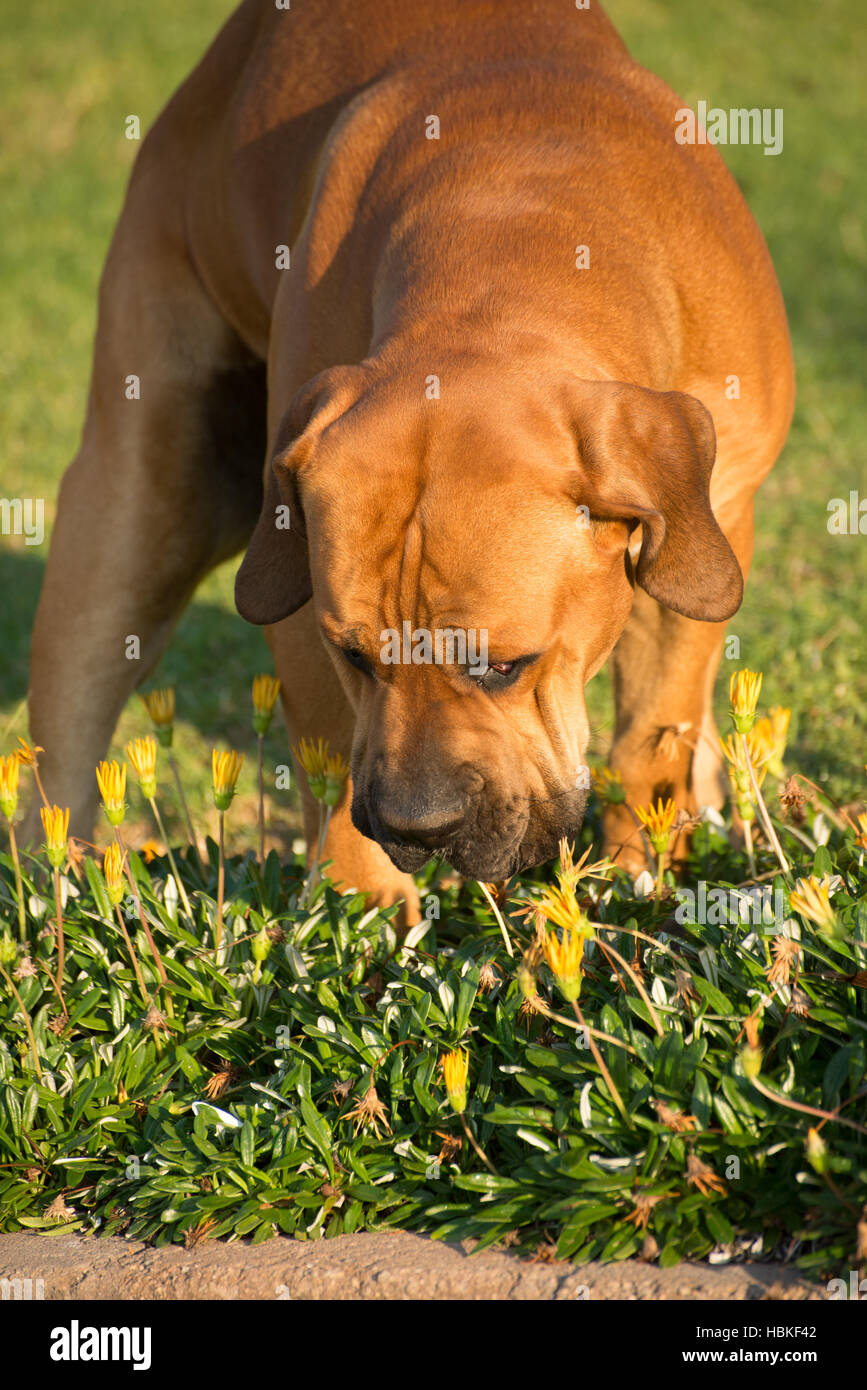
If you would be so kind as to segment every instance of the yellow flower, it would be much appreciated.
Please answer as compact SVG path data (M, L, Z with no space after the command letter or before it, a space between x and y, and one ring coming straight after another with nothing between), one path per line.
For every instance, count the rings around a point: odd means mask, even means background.
M348 765L339 753L325 759L325 793L323 799L326 805L333 807L337 805L350 770Z
M592 929L577 901L574 892L566 885L546 887L542 895L534 904L535 910L544 920L565 930L581 930L587 935L592 935ZM544 942L544 922L537 920L537 928L540 941Z
M173 725L175 714L175 693L173 688L166 688L154 690L140 697L153 724L160 742L165 747L170 747L172 743Z
M50 864L56 869L62 868L67 858L67 842L70 808L62 809L55 805L49 807L40 807L40 815L45 835L45 848Z
M571 1002L579 997L581 985L581 970L585 945L589 935L588 931L577 929L570 930L564 929L560 938L552 931L547 932L543 946L544 956L557 981L558 985L566 1000Z
M102 761L96 771L96 776L106 815L110 824L116 827L122 823L125 811L126 767L115 761L108 762Z
M669 798L664 804L660 796L656 806L636 807L634 811L646 831L656 853L660 855L664 854L668 847L671 829L678 813L674 800Z
M155 857L161 853L160 846L155 839L149 837L140 847L139 852L147 863L151 863Z
M773 707L768 716L757 720L753 732L756 750L761 751L762 759L771 775L779 779L783 777L783 757L785 752L791 713L790 709L782 707Z
M567 878L566 882L561 881L559 886L547 888L534 906L544 920L561 929L562 939L553 932L545 930L540 933L539 942L542 952L565 998L570 1001L577 999L580 992L583 954L586 943L593 935L593 929L577 902L574 891Z
M252 698L254 710L253 719L253 726L257 734L265 734L270 726L276 701L280 691L281 685L280 680L269 674L261 674L254 677L252 688Z
M742 670L732 674L730 682L730 716L737 732L746 734L753 728L758 700L763 680L762 673L754 673L748 670Z
M131 741L126 745L126 754L139 779L141 790L146 799L153 800L156 795L156 769L157 741L151 734L144 738Z
M213 794L216 807L221 811L227 810L235 793L236 785L244 760L244 754L233 751L220 751L213 748L212 756Z
M859 814L857 818L858 829L859 833L856 834L856 844L863 849L867 849L867 812Z
M622 804L625 800L626 794L620 773L607 767L593 769L591 775L593 787L600 799L609 804Z
M826 875L821 880L812 875L806 879L799 879L794 890L789 893L790 906L792 910L813 923L824 933L833 935L837 927L837 916L830 902L830 878Z
M441 1061L449 1101L454 1111L460 1115L467 1107L468 1054L461 1050L455 1050L446 1054Z
M17 811L19 775L21 764L17 754L13 753L7 757L0 756L0 809L10 822Z
M326 795L326 765L328 757L328 745L321 737L315 742L302 737L300 745L293 750L305 773L311 793L317 800L324 800Z
M103 862L103 874L110 903L115 906L120 903L124 895L124 866L126 856L114 841L106 849Z

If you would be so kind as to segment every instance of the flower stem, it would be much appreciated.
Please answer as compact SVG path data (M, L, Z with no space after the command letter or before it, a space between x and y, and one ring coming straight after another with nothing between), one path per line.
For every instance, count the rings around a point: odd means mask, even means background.
M56 932L57 954L57 972L56 979L58 992L63 1003L62 984L65 959L65 946L64 927L62 911L62 896L59 869L55 867L53 872L57 918Z
M219 847L217 913L215 933L215 955L217 964L219 964L222 944L225 879L224 815L224 811L218 811L219 823L219 832L218 843Z
M0 963L0 973L13 993L21 1010L27 1031L35 1068L38 1080L42 1082L42 1072L33 1031L30 1015L24 1004L19 992L11 978L7 973L4 967Z
M589 1029L585 1021L577 1000L573 1000L572 1005L580 1026L583 1030L587 1038L591 1052L613 1100L625 1121L630 1128L635 1127L627 1112L623 1101Z
M127 930L120 908L119 903L115 909L119 926L123 935L125 942L142 995L146 1009L150 1005L151 1000L132 941Z
M257 736L258 746L257 755L258 789L258 816L259 838L259 851L260 865L264 870L265 856L265 821L264 796L263 747L263 736L260 732Z
M146 937L160 977L161 982L166 991L166 1011L168 1015L173 1017L173 1010L171 998L169 991L169 980L160 954L146 919L136 883L129 863L127 858L126 867L126 874L129 882L141 925ZM118 845L122 855L126 853L120 826L116 826L115 832Z
M191 905L176 864L173 852L170 846L155 797L149 800L159 834L165 843L172 872L177 883L179 891L185 910L191 921L193 916Z
M13 823L10 817L8 822L9 828L10 847L13 861L16 891L20 941L26 943L26 919L22 879L19 854Z
M489 904L502 933L507 951L510 957L514 957L514 952L502 914L497 904L486 883L478 881L481 888Z
M459 1117L468 1139L473 1148L482 1161L492 1174L499 1176L497 1170L488 1158L474 1136L471 1129L468 1121L464 1113L461 1113Z
M772 823L756 777L755 771L750 757L746 734L740 734L743 752L760 816L769 841L777 856L784 874L789 875L791 868L783 851Z
M755 860L752 833L752 826L750 820L743 820L744 839L750 877L755 880L756 872L756 864Z
M200 871L202 866L194 830L189 810L185 796L179 772L173 753L170 747L167 751L168 759L174 778L179 800L186 826L188 840L194 852Z

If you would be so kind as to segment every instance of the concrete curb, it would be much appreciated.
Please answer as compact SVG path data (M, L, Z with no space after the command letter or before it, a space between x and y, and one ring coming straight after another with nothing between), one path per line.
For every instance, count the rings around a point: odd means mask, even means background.
M592 1264L577 1268L566 1262L527 1262L505 1252L485 1251L470 1259L471 1243L449 1245L413 1234L398 1232L349 1235L313 1243L278 1237L259 1245L205 1241L191 1251L177 1246L157 1248L116 1237L68 1236L51 1237L36 1233L0 1234L0 1280L43 1280L45 1300L259 1300L338 1301L489 1300L524 1301L593 1300L823 1300L823 1291L776 1265L753 1264L718 1267L685 1263L667 1271L633 1260L608 1265ZM13 1298L22 1293L3 1284L2 1297Z

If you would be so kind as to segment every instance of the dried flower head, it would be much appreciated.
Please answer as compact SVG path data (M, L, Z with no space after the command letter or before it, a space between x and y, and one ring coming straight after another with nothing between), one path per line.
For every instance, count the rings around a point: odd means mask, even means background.
M484 961L480 967L479 978L479 988L482 994L489 994L496 986L500 980L500 976L491 959Z
M625 1218L626 1222L634 1224L637 1230L644 1230L647 1226L650 1217L655 1206L661 1201L680 1196L678 1192L669 1191L655 1194L638 1191L632 1198L634 1208L630 1215Z
M142 1021L142 1027L147 1030L156 1032L159 1031L168 1032L168 1025L164 1014L152 1003L148 1008Z
M40 746L28 744L24 739L19 736L18 740L19 748L15 751L15 755L21 765L34 767L38 767L38 754L46 750Z
M800 953L800 944L791 938L782 934L778 934L773 939L771 945L774 956L774 962L765 972L769 985L784 984L789 983L791 968L797 964Z
M352 1110L348 1112L346 1118L354 1120L356 1134L363 1127L371 1126L378 1138L380 1134L379 1123L383 1124L387 1133L392 1133L387 1120L387 1113L383 1104L379 1099L371 1076L367 1092L363 1098Z
M690 1153L687 1158L687 1166L686 1170L687 1182L696 1186L703 1196L709 1196L712 1190L725 1195L726 1187L724 1179L717 1174L694 1153Z
M801 823L805 816L806 795L795 776L791 776L780 790L779 796L785 815L791 814L793 819L797 823Z
M699 1123L695 1116L673 1109L663 1102L659 1101L652 1101L660 1122L675 1133L681 1133L698 1129Z

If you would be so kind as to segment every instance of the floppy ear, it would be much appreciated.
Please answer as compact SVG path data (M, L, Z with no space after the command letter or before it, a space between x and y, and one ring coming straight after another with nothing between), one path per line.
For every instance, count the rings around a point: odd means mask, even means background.
M629 384L606 381L580 381L571 389L574 429L577 436L580 477L573 490L576 500L587 505L592 515L641 523L644 537L636 567L636 580L645 591L671 610L697 620L719 622L731 617L743 599L743 577L737 561L710 508L709 482L715 456L716 441L711 415L697 398L678 392L659 392Z
M312 596L307 539L296 479L297 469L307 460L322 429L345 407L351 369L336 368L323 371L306 384L292 400L281 423L267 470L262 510L235 581L235 605L241 616L254 625L268 625L278 622L301 608Z

